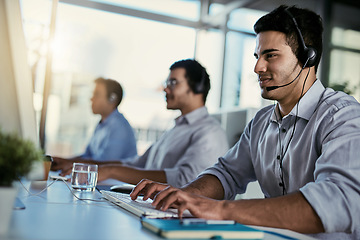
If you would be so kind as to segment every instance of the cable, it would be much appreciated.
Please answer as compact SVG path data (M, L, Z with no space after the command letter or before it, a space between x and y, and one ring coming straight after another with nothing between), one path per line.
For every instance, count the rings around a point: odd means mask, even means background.
M19 181L23 187L27 192L30 196L35 196L39 195L46 190L53 184L59 179L57 179L55 180L45 187L44 189L37 193L33 193L28 190L22 182L20 178Z
M309 70L304 81L302 89L301 94L298 101L297 100L296 112L294 126L291 136L285 150L284 154L284 156L287 151L290 143L293 137L295 131L295 127L297 122L298 115L299 103L302 97L304 90L305 84L309 74L310 70L310 67Z
M61 179L65 184L69 190L75 198L81 201L86 201L103 202L109 202L105 200L95 199L79 198L74 192L68 184L64 179ZM28 190L25 186L21 180L20 178L19 181L23 187L29 195L30 196L37 196L44 192L46 190L52 185L60 179L54 179L52 182L39 192L37 193L33 193Z
M280 164L280 172L281 170L280 177L283 190L283 195L287 194L287 191L285 186L284 177L284 173L282 165L284 157L289 147L290 143L293 138L295 130L298 117L299 104L304 92L305 85L308 78L310 71L310 67L306 76L303 84L301 93L299 98L297 102L296 109L295 120L293 130L288 142L285 148L285 150L283 153L283 148L281 147L280 130L280 126L278 125L279 132L278 136L278 140L279 140L281 156L279 166ZM306 62L305 65L307 62L306 60Z

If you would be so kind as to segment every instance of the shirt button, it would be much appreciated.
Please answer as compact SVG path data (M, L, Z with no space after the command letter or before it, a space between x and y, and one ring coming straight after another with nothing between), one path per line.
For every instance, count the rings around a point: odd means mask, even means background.
M280 160L280 155L277 155L277 159Z
M283 187L283 185L280 181L279 186L282 187Z
M282 128L282 132L285 133L286 131L286 129L284 128Z

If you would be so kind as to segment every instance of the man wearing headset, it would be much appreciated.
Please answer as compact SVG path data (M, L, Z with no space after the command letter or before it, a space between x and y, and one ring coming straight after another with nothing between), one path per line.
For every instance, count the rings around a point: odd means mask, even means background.
M150 147L144 154L133 161L122 164L112 164L108 162L99 166L98 180L101 181L110 178L133 184L137 184L141 179L146 178L160 182L167 183L173 186L180 187L196 177L202 171L216 162L218 156L222 155L229 149L226 135L219 122L210 116L205 106L206 99L210 88L210 80L205 68L195 60L191 59L178 61L171 65L170 69L170 73L165 85L164 91L166 94L167 109L176 110L180 110L181 116L175 119L175 126L171 129L163 134L158 141L151 145ZM63 169L65 174L70 172L71 165L63 161L55 162L55 169Z
M140 182L130 195L134 200L142 192L145 199L150 197L154 199L153 206L165 210L171 206L177 208L180 216L186 208L196 217L208 219L230 219L245 224L283 228L314 235L322 239L359 239L360 212L360 104L353 98L343 93L324 88L316 73L322 50L322 24L320 16L311 11L294 7L281 6L259 19L254 26L256 34L255 56L257 60L254 70L258 77L262 97L277 101L276 105L262 108L247 126L237 144L218 160L214 166L207 169L195 180L179 189L147 180ZM247 183L258 180L266 199L234 200L236 194L245 192Z
M115 80L100 78L95 79L95 86L91 100L93 113L101 115L101 119L96 127L87 147L85 151L82 155L69 159L73 161L88 159L91 159L95 161L106 161L114 159L131 159L137 156L136 139L132 128L129 123L121 113L117 109L122 100L123 94L123 90L120 84ZM53 157L54 161L58 163L62 159L58 157Z

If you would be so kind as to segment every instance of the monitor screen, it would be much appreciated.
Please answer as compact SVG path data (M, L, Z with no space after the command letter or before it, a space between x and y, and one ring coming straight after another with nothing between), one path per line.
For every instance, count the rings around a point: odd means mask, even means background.
M27 58L27 51L23 28L19 1L0 0L0 89L0 127L3 132L11 133L16 132L19 136L32 141L39 147L39 143L36 128L36 122L33 101L33 90L30 67ZM36 164L31 172L32 178L41 178L43 173L42 164Z

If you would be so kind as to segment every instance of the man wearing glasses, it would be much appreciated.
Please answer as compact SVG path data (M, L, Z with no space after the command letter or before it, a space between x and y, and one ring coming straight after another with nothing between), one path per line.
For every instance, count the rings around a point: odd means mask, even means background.
M205 68L195 60L189 59L176 62L170 67L170 73L164 88L166 95L167 109L180 110L181 114L175 121L175 126L170 130L164 133L144 154L133 161L120 164L105 163L100 163L99 172L99 181L110 178L134 184L137 184L141 179L145 178L164 183L177 187L181 186L193 179L202 171L216 162L218 157L225 153L228 149L228 144L225 132L220 126L220 124L208 114L205 104L208 92L210 88L210 80ZM63 169L64 174L69 173L73 162L62 162L55 162L54 170Z

